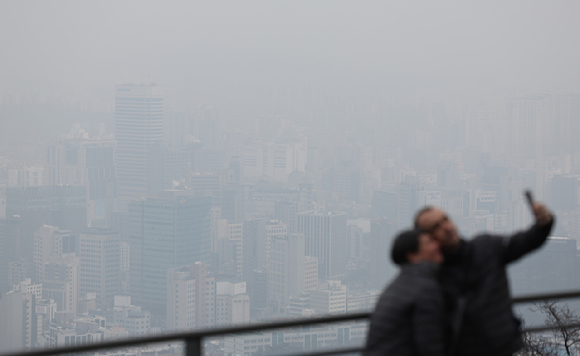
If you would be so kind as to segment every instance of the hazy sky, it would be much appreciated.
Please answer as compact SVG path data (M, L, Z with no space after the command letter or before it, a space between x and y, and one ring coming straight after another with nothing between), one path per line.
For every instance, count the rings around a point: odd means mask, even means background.
M580 80L580 2L576 1L377 1L214 1L208 2L172 1L4 1L0 3L0 90L34 90L34 86L60 84L67 86L109 88L115 83L155 81L162 84L219 80L222 85L228 85L228 80L250 80L255 73L264 70L269 77L302 71L306 77L313 73L328 71L334 81L340 81L341 74L363 78L416 77L435 88L439 84L489 90L510 88L524 90L560 89L578 91Z

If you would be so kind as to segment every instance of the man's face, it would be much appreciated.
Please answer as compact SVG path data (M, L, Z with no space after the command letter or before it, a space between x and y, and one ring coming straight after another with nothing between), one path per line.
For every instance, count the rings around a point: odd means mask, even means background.
M439 209L435 208L421 214L418 224L421 229L426 231L434 237L441 245L441 249L445 252L452 250L458 245L460 238L456 226L448 217L446 213Z
M408 254L407 258L409 262L414 263L425 261L431 262L439 264L443 262L444 258L440 248L440 243L434 237L427 233L422 233L419 237L419 242L417 252Z

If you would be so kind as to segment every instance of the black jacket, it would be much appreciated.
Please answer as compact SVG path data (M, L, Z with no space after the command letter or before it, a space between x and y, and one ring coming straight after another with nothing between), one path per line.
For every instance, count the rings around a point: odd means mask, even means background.
M403 265L400 273L396 278L383 292L377 303L371 319L364 356L385 355L393 356L414 355L422 355L444 356L444 326L445 322L443 294L436 278L439 265L424 262L423 263Z
M543 227L533 226L529 229L507 237L488 235L480 235L468 241L462 240L457 253L445 256L445 261L441 268L440 279L444 292L447 315L452 316L457 309L458 302L462 297L466 301L463 322L459 335L455 356L474 355L510 355L524 346L519 323L513 314L510 293L506 271L506 265L539 247L545 242L551 230L552 224ZM449 336L453 333L448 328Z

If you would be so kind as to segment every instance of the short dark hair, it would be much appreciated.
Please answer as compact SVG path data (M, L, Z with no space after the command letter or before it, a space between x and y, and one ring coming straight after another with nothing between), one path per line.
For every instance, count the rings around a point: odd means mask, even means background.
M394 263L398 265L402 265L408 263L407 254L417 252L419 247L419 238L423 231L419 229L414 229L412 230L406 230L398 234L395 238L392 245L391 252L391 258Z
M423 214L424 214L434 209L436 207L432 206L426 206L417 211L414 217L414 228L416 229L423 228L419 226L419 220Z

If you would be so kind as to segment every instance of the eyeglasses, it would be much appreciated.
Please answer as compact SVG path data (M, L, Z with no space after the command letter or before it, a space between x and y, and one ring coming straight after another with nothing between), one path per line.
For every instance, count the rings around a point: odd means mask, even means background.
M445 222L449 221L449 219L447 215L444 215L441 219L434 224L429 228L424 230L430 233L432 233L440 228Z

